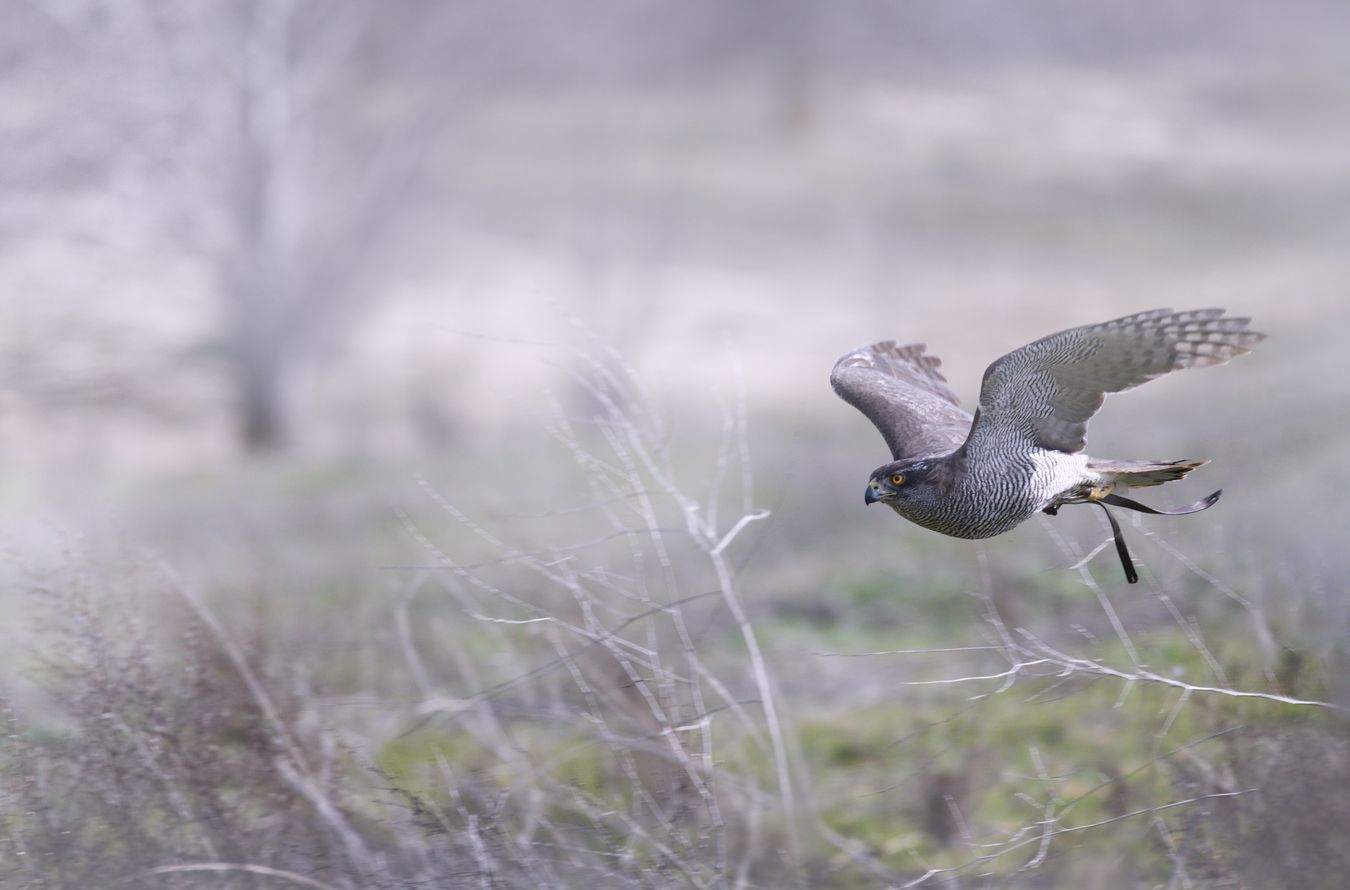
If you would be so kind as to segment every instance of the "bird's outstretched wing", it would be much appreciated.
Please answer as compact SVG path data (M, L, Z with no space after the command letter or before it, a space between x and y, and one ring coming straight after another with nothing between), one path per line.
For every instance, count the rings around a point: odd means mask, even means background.
M1013 444L1075 453L1084 449L1087 421L1099 410L1106 394L1127 390L1166 373L1184 368L1221 364L1246 352L1266 335L1248 330L1249 317L1225 317L1221 308L1180 312L1160 308L1103 323L1073 328L1042 338L993 362L984 375L977 414L970 438L973 447L987 436L1003 448Z
M895 460L948 452L961 445L970 430L972 416L959 407L958 399L947 386L945 378L937 369L941 363L937 357L926 354L924 344L897 345L890 339L857 349L839 359L831 372L831 384L837 394L864 414L880 430Z

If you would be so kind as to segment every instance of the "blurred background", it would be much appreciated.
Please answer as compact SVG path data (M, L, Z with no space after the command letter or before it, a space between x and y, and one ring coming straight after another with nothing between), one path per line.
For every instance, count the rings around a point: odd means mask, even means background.
M1231 686L1345 702L1347 515L1338 480L1350 447L1345 338L1350 332L1350 8L1339 2L890 2L472 2L3 0L0 79L0 527L5 688L14 721L71 740L89 736L45 664L66 650L51 607L71 590L135 621L148 643L180 633L142 573L146 560L173 566L259 673L295 692L295 707L392 771L388 746L418 717L395 619L430 542L486 560L505 538L525 549L566 545L585 523L558 515L600 497L564 421L626 410L662 416L657 439L696 500L729 474L742 485L719 528L752 508L772 510L736 543L742 592L792 727L796 780L820 797L824 823L909 880L955 842L944 802L978 795L959 778L985 768L1000 783L1000 740L949 742L975 758L932 771L912 752L887 769L911 777L906 799L867 796L873 814L853 821L861 764L894 755L910 714L924 726L947 717L963 698L897 703L897 682L983 671L801 654L981 643L981 588L1019 623L1112 633L1072 565L1105 534L1099 516L1062 515L979 546L943 539L860 504L867 475L887 457L875 430L830 392L827 373L838 355L879 338L927 342L967 406L992 358L1055 330L1151 308L1223 306L1272 336L1232 366L1172 377L1111 401L1093 426L1089 450L1106 458L1213 458L1212 466L1153 500L1179 505L1222 486L1225 501L1203 517L1146 520L1130 538L1165 596L1117 600L1125 626L1148 640L1164 598L1185 610L1160 648L1208 634L1225 641L1187 670L1225 665ZM1109 863L1063 855L1073 879L1203 881L1197 848L1215 879L1290 874L1318 857L1334 882L1345 864L1302 828L1291 855L1251 864L1232 851L1252 842L1246 810L1225 836L1137 852L1137 837L1108 839ZM440 666L462 696L530 662L523 642L505 660L472 654L483 628L429 594L422 645L467 651ZM1133 724L1096 729L1156 753L1173 699L1155 700ZM1350 758L1339 723L1310 745L1333 760L1318 775L1350 777ZM1060 727L1120 712L1115 688L1048 722ZM1301 751L1278 715L1251 751ZM1135 750L1092 751L1093 770L1119 776ZM1109 548L1090 565L1109 590L1121 582ZM1248 723L1214 708L1193 737ZM1036 732L999 713L1019 758ZM615 366L639 382L620 399L603 381ZM1230 752L1213 770L1277 769ZM1185 797L1174 774L1148 803ZM708 634L709 658L744 645ZM461 512L501 537L467 535Z

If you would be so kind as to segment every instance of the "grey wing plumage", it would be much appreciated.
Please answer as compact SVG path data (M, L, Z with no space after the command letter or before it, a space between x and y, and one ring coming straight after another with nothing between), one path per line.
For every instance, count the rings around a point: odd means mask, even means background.
M878 428L896 460L948 452L961 445L970 429L972 416L959 407L958 399L947 386L945 378L937 369L941 363L937 357L926 354L924 344L897 345L888 340L857 349L839 359L831 372L831 384L837 394L860 411Z
M1127 390L1164 374L1184 368L1221 364L1246 352L1266 335L1247 330L1250 318L1224 316L1222 308L1180 312L1158 309L1099 324L1074 328L1042 338L995 361L985 372L972 442L985 433L997 431L999 439L1071 453L1084 449L1087 421L1099 410L1106 394Z

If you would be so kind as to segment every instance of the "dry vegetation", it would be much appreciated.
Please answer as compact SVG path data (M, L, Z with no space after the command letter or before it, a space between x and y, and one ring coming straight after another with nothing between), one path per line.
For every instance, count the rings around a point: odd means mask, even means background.
M6 886L610 887L1119 886L1341 886L1350 868L1339 840L1350 759L1324 656L1291 648L1248 597L1145 528L1181 572L1145 564L1143 593L1115 589L1116 566L1055 533L1067 569L994 578L987 553L978 550L972 590L941 592L941 574L922 580L934 596L917 595L912 577L859 579L847 615L810 614L745 588L761 547L773 557L773 519L756 498L744 405L729 397L715 450L690 460L624 366L611 356L582 361L585 410L555 409L552 451L511 484L544 486L548 493L489 523L427 477L397 506L354 505L400 562L363 577L310 576L305 583L333 590L322 613L267 603L257 627L224 626L210 610L240 590L198 590L154 554L76 556L32 594L45 628L30 672L65 718L39 729L10 712L0 804Z
M1350 446L1345 400L1350 169L1345 3L1226 1L786 2L779 16L722 0L427 3L416 0L20 0L0 29L0 604L0 885L6 888L801 887L1343 888L1350 882L1348 510L1338 488ZM1100 517L1072 509L980 544L943 538L861 508L861 481L883 454L879 437L824 384L830 362L868 338L927 339L967 400L989 358L1051 330L1166 304L1227 306L1272 335L1248 360L1151 384L1093 421L1093 452L1112 457L1214 458L1189 495L1224 486L1224 502L1199 518L1130 517L1142 583L1125 586Z

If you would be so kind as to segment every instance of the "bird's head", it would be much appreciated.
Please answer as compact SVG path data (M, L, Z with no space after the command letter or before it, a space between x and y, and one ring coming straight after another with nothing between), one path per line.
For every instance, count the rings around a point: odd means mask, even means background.
M933 461L926 459L896 461L879 467L871 475L865 495L865 503L884 502L892 505L921 497L931 492L937 481Z

